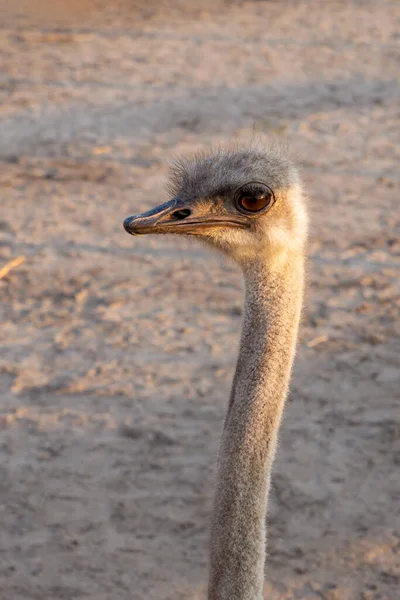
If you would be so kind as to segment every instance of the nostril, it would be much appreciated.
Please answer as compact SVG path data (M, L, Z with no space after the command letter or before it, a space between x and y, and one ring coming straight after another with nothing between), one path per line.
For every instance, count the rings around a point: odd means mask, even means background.
M180 209L171 213L171 217L177 220L181 220L186 218L186 217L190 216L191 212L191 210L189 209Z

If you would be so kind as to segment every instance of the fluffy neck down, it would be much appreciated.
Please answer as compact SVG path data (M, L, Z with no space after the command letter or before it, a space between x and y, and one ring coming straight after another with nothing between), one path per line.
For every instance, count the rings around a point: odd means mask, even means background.
M300 254L287 254L271 265L260 259L245 271L245 314L239 354L229 405L221 440L211 538L211 558L208 600L262 600L263 592L266 532L265 524L271 468L274 458L278 432L287 392L294 356L303 295L304 259Z

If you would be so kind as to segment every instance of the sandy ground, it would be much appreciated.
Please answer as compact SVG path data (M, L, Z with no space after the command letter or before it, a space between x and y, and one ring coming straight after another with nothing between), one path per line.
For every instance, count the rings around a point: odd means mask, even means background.
M309 284L295 373L282 431L273 484L265 597L271 600L393 600L400 597L400 520L399 315L400 215L399 210L400 6L397 1L180 2L71 2L25 3L0 1L0 267L18 255L26 260L1 280L0 421L0 600L203 600L207 576L207 543L215 461L240 332L242 292L240 275L233 266L193 244L173 239L133 239L121 229L122 218L161 202L169 158L218 142L250 135L255 121L259 131L287 140L299 157L312 202Z

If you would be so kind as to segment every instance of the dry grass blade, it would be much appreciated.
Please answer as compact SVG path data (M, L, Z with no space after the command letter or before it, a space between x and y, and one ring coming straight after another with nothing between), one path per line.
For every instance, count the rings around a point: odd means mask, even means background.
M0 270L0 279L1 279L8 275L9 272L13 269L19 266L24 262L25 262L26 258L25 256L19 256L5 264Z
M311 348L316 346L327 341L328 339L329 338L325 335L321 335L311 340L307 343L307 346Z

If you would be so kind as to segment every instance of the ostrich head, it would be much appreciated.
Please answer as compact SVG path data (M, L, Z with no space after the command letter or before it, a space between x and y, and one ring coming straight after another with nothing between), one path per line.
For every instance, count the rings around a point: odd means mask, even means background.
M274 146L268 149L259 146L229 151L220 149L205 154L200 154L189 160L179 160L173 165L168 190L172 196L171 200L148 211L125 219L124 226L127 232L133 235L154 234L179 234L195 236L229 255L244 268L258 256L268 259L290 250L302 252L306 236L307 222L300 181L295 167L282 149Z

